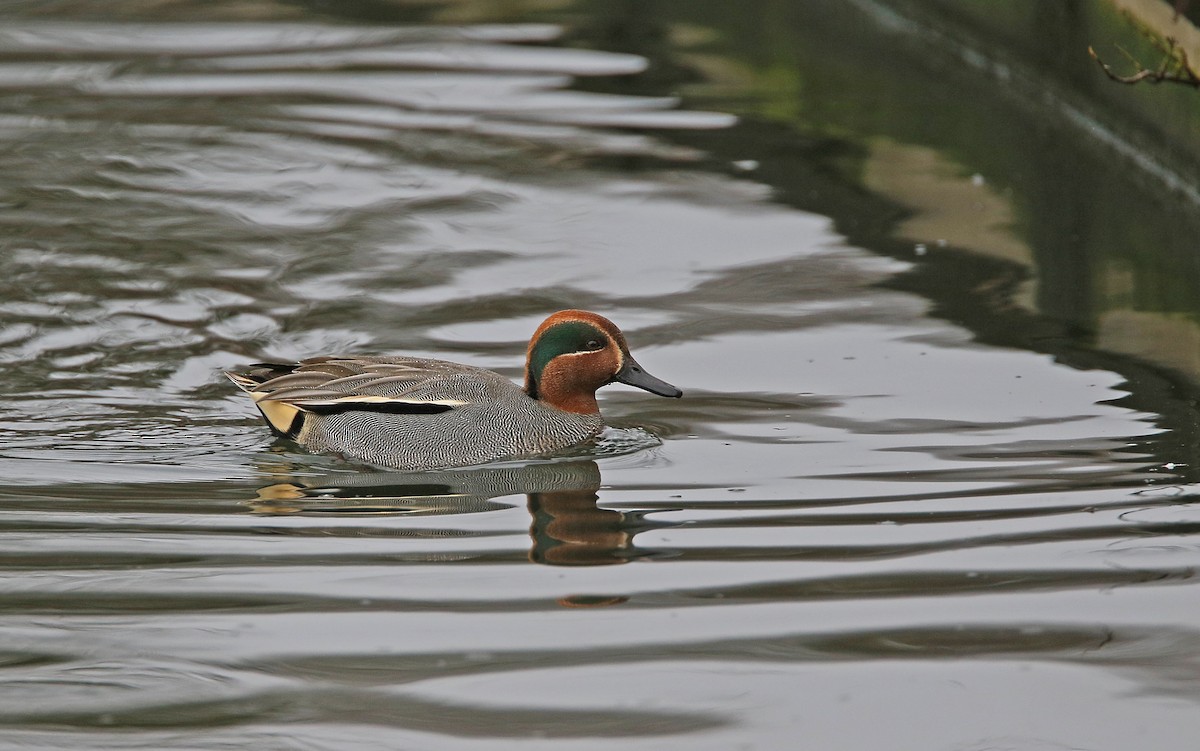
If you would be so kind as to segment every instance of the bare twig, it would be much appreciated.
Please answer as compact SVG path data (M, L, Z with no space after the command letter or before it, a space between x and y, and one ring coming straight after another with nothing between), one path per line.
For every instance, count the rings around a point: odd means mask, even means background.
M1114 81L1125 84L1134 84L1142 82L1157 83L1174 83L1200 89L1200 74L1191 66L1185 50L1178 45L1175 39L1167 37L1164 44L1156 39L1151 39L1164 55L1156 70L1148 69L1130 53L1118 46L1117 48L1135 68L1134 72L1128 75L1120 75L1101 59L1093 48L1089 46L1088 51L1091 58L1095 60L1107 77Z

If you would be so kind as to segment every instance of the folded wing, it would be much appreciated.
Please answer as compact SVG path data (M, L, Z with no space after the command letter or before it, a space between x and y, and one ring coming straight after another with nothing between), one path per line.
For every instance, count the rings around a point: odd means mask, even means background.
M351 358L322 357L291 363L256 363L245 373L225 372L228 378L251 397L273 431L281 436L293 438L299 435L308 414L328 415L351 411L368 411L392 414L432 414L449 411L469 404L481 395L455 385L472 382L452 376L467 371L488 372L448 362L415 358Z

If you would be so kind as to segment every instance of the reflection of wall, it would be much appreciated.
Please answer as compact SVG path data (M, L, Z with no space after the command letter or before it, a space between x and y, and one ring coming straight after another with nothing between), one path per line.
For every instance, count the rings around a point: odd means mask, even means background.
M1127 310L1111 310L1101 314L1096 335L1096 345L1106 350L1135 356L1185 373L1200 384L1200 323L1184 316Z
M1062 98L1099 119L1121 137L1135 139L1139 148L1152 150L1157 160L1194 177L1200 170L1200 98L1194 90L1178 86L1127 86L1107 80L1086 52L1090 45L1119 72L1132 71L1132 65L1124 58L1124 49L1148 67L1155 67L1161 56L1148 36L1179 39L1192 60L1200 60L1200 32L1186 16L1176 17L1170 0L1009 0L1004 3L963 3L958 0L885 0L887 4L925 15L928 22L946 25L942 31L971 45L983 45L989 54L1034 68L1043 80L1054 85L1046 90L1047 97Z
M676 34L677 43L692 46L670 52L720 80L687 88L707 106L732 109L745 116L741 126L703 145L723 158L756 160L754 177L770 184L784 202L834 217L839 230L861 246L910 259L914 241L929 246L919 290L945 304L940 295L962 295L964 260L938 264L938 241L1017 265L991 270L1007 277L989 285L1043 320L1037 329L1003 336L1003 343L1049 346L1050 338L1097 332L1119 352L1133 352L1152 362L1177 367L1180 347L1156 334L1187 319L1200 321L1200 209L1194 199L1200 175L1200 93L1178 86L1122 86L1107 80L1087 54L1087 46L1119 45L1153 61L1153 49L1120 9L1127 8L1161 31L1172 22L1170 5L1161 0L961 2L957 0L878 0L872 3L812 2L785 4L751 0L737 6L700 0L688 4L646 6L640 12L668 28L718 28L721 34ZM1119 337L1112 326L1117 310L1136 314L1123 316ZM1196 29L1183 19L1180 33L1191 39ZM775 144L768 124L786 130ZM757 152L746 147L757 140L765 145ZM1018 268L1034 276L1024 282Z
M973 175L938 151L930 148L899 143L886 138L872 139L863 170L863 182L866 187L911 210L912 214L897 225L894 235L922 243L928 252L935 253L944 246L967 250L1021 265L1035 272L1032 250L1013 232L1014 213L1009 201L988 185L982 175ZM1022 284L1014 302L1031 311L1036 309L1036 279L1032 278Z

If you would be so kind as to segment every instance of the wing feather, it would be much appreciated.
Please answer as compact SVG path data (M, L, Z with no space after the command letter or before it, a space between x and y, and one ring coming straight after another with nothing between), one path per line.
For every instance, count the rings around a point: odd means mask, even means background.
M332 414L349 411L373 411L394 414L433 414L461 407L483 398L491 378L512 384L495 373L444 361L415 358L354 358L320 357L293 364L261 363L248 373L226 373L227 377L252 397L271 425L281 434L290 435L298 432L306 414Z

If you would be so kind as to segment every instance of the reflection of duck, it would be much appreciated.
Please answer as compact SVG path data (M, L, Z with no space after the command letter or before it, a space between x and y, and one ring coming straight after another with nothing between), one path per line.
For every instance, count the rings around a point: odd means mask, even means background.
M245 374L225 373L233 382L249 394L273 431L317 451L328 451L375 464L405 469L422 469L480 464L498 459L531 456L566 448L595 436L603 427L595 393L601 386L618 381L664 396L681 397L681 390L644 372L632 356L621 331L604 317L584 311L570 310L553 314L537 328L527 349L525 389L492 371L444 361L405 357L315 358L291 364L263 363Z
M528 494L528 508L532 518L530 533L533 545L530 551L530 561L554 565L598 565L627 562L632 557L632 543L633 533L626 525L626 514L597 507L595 489L585 490L563 490Z
M596 502L601 480L599 468L593 460L410 473L394 472L367 472L328 476L315 483L282 482L263 487L251 505L256 512L272 514L363 514L448 515L489 511L507 507L492 498L525 494L532 519L530 561L554 565L600 565L626 562L639 555L633 545L633 537L645 524L640 515L598 508Z

